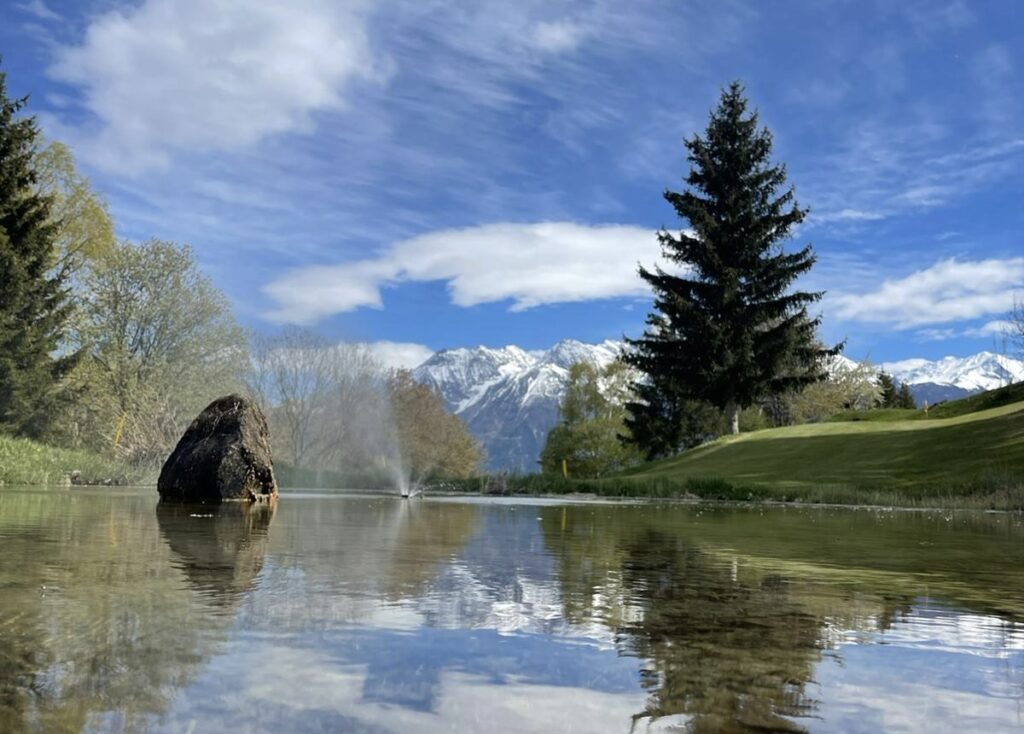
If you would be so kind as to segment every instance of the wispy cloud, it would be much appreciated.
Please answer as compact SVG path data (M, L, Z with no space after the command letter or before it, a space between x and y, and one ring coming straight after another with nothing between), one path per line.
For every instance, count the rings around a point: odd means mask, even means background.
M875 290L863 293L842 293L834 295L831 300L839 317L854 321L887 324L902 329L965 321L1006 312L1012 304L1015 291L1024 284L1024 257L973 261L944 260L902 278L886 280ZM926 337L930 333L932 338L945 332L922 332Z
M1009 334L1014 333L1015 326L1011 321L1004 319L995 319L987 322L977 327L966 329L963 333L965 336L977 338L994 337L998 338Z
M61 16L50 8L43 0L30 0L16 5L19 9L42 21L49 21L60 20Z
M824 156L823 163L804 177L813 205L809 225L839 222L873 221L939 207L1015 172L1024 158L1024 138L979 139L952 144L958 132L932 120L925 119L897 126L877 120L862 123L848 135L843 151Z
M659 247L653 230L625 225L582 225L563 221L532 224L498 224L434 232L400 242L373 259L335 265L306 267L292 272L266 286L265 291L279 306L267 316L277 322L310 323L337 313L382 305L381 288L395 283L446 281L452 303L462 307L511 300L513 312L545 304L647 295L647 286L635 275L638 261L650 265L659 257Z
M226 0L147 0L141 6L111 11L91 21L81 43L60 49L51 71L55 78L82 90L82 104L92 118L86 129L77 131L79 148L97 165L125 172L166 165L175 151L198 152L248 147L273 134L310 129L313 113L344 106L346 86L359 79L374 79L380 74L367 41L362 3L342 4L321 0L298 0L288 3L243 3Z

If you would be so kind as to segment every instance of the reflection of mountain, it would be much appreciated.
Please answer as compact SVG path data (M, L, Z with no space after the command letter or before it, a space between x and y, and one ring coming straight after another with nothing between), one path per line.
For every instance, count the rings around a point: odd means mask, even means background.
M162 502L157 505L156 514L160 530L174 554L178 565L195 588L220 603L230 603L250 589L263 564L268 538L268 529L277 504L232 502L215 505L194 506Z
M408 607L407 600L431 594L437 576L461 551L478 526L479 508L465 504L445 504L381 497L329 497L280 502L268 551L271 561L263 571L263 585L271 590L287 588L287 593L259 595L249 599L239 612L244 622L267 631L285 626L320 627L341 624L378 622L391 626L406 626L420 623L420 615Z

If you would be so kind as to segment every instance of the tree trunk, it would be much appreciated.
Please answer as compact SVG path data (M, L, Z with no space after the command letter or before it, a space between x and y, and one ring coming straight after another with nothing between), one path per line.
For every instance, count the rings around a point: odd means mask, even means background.
M724 409L728 432L734 436L740 433L739 424L740 407L735 401L730 400L726 405Z

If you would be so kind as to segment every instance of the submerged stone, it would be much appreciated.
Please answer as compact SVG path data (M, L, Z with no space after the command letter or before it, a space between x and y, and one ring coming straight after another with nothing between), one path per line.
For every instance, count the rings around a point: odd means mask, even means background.
M194 503L215 503L234 500L249 501L272 500L277 498L277 486L273 471L269 432L266 420L258 405L239 395L229 395L216 400L203 410L187 429L161 470L158 482L158 491L162 501Z

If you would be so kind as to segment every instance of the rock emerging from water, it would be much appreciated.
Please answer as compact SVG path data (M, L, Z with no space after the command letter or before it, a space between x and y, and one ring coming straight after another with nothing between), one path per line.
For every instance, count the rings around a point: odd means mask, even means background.
M277 499L277 487L273 469L268 426L262 411L255 403L237 394L216 399L193 421L162 468L158 482L158 491L162 501L193 503L215 503L234 500L254 502Z

